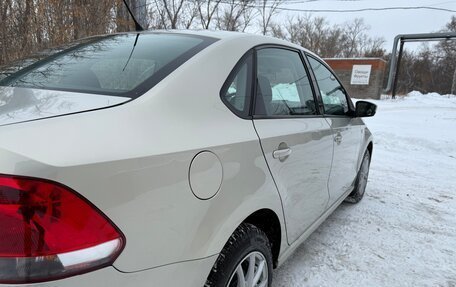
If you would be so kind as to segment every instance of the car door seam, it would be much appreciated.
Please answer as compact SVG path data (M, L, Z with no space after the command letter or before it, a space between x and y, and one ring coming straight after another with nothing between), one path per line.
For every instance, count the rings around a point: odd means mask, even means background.
M287 225L284 208L283 204L283 200L278 188L276 181L273 175L268 162L266 158L266 153L265 155L264 149L262 145L260 137L256 128L254 120L252 120L252 124L255 132L257 136L261 151L267 167L273 182L276 189L276 191L280 199L280 203L282 208L282 214L284 221L285 234L286 236L288 246L289 244L289 240L288 236Z
M325 120L331 130L332 138L333 138L332 145L332 150L331 165L329 175L327 181L328 203L327 201L326 206L325 210L326 209L328 209L328 207L331 201L331 197L330 186L329 187L331 177L333 170L334 159L335 149L335 141L334 143L335 136L335 132L333 128L329 122L327 117L324 117Z

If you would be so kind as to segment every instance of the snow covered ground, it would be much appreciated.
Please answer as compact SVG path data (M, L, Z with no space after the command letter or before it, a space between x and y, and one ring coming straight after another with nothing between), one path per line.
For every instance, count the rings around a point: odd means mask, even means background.
M456 287L456 96L424 95L412 93L408 96L402 99L374 101L378 106L377 116L365 120L375 137L373 157L369 181L364 199L358 205L342 204L298 250L287 262L274 273L273 287L350 286L433 286Z

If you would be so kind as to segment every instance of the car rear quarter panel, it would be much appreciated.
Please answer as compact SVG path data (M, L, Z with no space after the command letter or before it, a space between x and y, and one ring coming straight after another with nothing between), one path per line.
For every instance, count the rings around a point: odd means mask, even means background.
M218 42L180 67L145 95L129 103L108 109L2 127L0 129L0 173L33 176L57 181L68 186L84 196L104 212L126 235L126 247L113 266L124 272L133 272L173 263L203 258L219 253L235 228L255 210L267 208L275 212L279 218L285 236L281 203L263 156L251 121L238 118L220 101L219 94L220 88L237 61L250 47L262 43L256 38L246 37L242 40ZM209 200L200 200L193 195L188 180L189 166L193 157L202 150L212 151L220 158L223 168L223 183L217 195ZM286 240L282 240L284 249Z

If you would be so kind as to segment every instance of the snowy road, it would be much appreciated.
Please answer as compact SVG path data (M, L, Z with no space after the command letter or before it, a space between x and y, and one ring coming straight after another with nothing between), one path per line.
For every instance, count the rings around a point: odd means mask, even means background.
M379 106L376 117L365 120L375 137L370 177L364 199L357 205L342 204L298 250L284 265L274 272L273 286L301 287L322 286L367 286L371 287L396 286L433 286L456 287L456 97L414 94L404 99L375 101Z

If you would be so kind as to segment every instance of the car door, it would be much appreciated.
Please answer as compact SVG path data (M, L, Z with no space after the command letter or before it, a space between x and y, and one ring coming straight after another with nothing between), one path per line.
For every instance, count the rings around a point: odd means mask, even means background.
M328 123L317 109L314 93L308 73L303 62L302 54L298 51L280 47L264 47L256 49L256 86L253 122L261 143L265 157L279 192L282 200L287 229L288 243L292 243L316 220L320 217L325 210L329 199L327 184L329 178L333 149L333 140L332 131Z
M335 144L333 161L331 173L328 185L330 194L330 198L329 205L331 205L347 192L353 189L357 174L357 167L359 158L362 136L362 121L358 118L353 117L353 105L345 90L342 85L334 74L323 62L308 54L308 59L316 80L324 110L325 117L330 125L332 130Z

